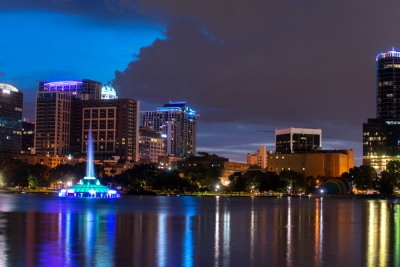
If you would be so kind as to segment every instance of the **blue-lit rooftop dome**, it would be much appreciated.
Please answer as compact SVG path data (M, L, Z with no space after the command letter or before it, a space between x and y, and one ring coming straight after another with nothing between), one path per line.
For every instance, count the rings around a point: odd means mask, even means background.
M119 97L117 97L115 89L111 86L113 85L108 85L105 83L102 88L101 91L101 99L116 99Z
M196 111L190 108L186 101L178 101L176 102L170 101L169 104L166 104L161 108L156 109L159 111L181 111L188 112L190 116L196 114Z
M382 58L384 58L399 57L400 59L400 52L399 52L392 50L393 51L389 51L385 53L380 53L376 58L377 61Z

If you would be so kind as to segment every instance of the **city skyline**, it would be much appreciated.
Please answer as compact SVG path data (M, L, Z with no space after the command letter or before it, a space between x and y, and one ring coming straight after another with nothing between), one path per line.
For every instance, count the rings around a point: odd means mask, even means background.
M0 82L12 84L24 93L24 116L33 121L34 97L39 80L66 80L87 78L101 82L111 82L120 97L128 97L141 101L141 110L151 110L169 101L186 100L202 115L198 121L198 151L206 151L229 157L236 161L246 162L246 154L256 150L261 145L267 146L267 150L274 150L274 130L291 127L306 128L321 128L324 132L323 149L353 148L357 166L362 163L362 123L375 115L375 56L399 43L387 29L394 23L381 19L389 15L380 9L378 3L365 3L364 14L352 13L358 7L353 3L348 3L340 18L333 14L342 10L345 4L319 3L264 3L255 10L253 5L248 6L254 17L249 19L244 8L238 8L231 14L220 12L223 4L232 6L228 3L208 3L216 13L200 10L195 2L178 10L179 1L172 1L169 7L155 1L151 4L140 2L138 6L99 3L94 12L89 8L93 3L88 1L54 5L44 1L19 1L3 1L0 9L9 25L2 30L3 35L14 37L4 41L1 49ZM51 36L51 45L42 46L42 42L28 42L29 38L39 33L43 36ZM366 14L372 14L379 21L372 26ZM78 42L67 42L64 36L73 36ZM219 15L225 22L216 24ZM363 30L363 25L369 25L368 31ZM274 14L266 10L274 10Z

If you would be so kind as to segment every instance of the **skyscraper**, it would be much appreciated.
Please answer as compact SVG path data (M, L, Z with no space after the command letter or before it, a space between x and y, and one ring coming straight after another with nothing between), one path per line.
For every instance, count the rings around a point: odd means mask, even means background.
M81 100L75 99L72 102L71 149L71 153L77 155L81 154L86 155L87 149L88 135L89 125L91 125L93 142L94 158L99 160L110 159L114 156L119 156L123 159L130 160L137 162L139 159L139 118L140 102L132 99L123 98L121 99Z
M8 84L0 83L0 155L21 156L22 123L23 94L15 87Z
M51 91L42 91L36 92L36 112L35 145L35 155L59 156L68 155L70 151L70 125L71 101L72 93L53 90Z
M377 65L376 80L376 118L370 118L367 123L363 123L363 165L371 165L377 169L385 169L388 161L395 159L400 159L400 52L394 51L387 51L389 52L379 54L376 58Z
M142 126L158 131L162 131L167 137L167 147L166 151L167 155L182 157L182 156L190 154L196 154L196 145L197 125L196 112L190 108L186 102L170 102L155 111L145 111L141 112L142 118Z
M377 79L376 83L377 85L377 101L376 99L377 117L379 119L387 120L396 119L400 119L400 52L393 51L389 51L385 53L381 53L376 57L377 65Z

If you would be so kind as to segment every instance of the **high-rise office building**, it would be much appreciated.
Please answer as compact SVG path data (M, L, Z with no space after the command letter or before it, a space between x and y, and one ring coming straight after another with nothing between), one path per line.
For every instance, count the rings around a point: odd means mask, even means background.
M112 87L108 87L107 92L103 91L104 95L109 94L107 99L101 99L101 83L86 79L81 81L40 82L36 104L35 155L62 156L72 154L77 157L86 156L89 125L91 124L95 159L111 159L114 155L126 160L139 161L138 141L139 137L139 101L131 99L116 99L116 93Z
M20 156L21 152L22 128L22 119L23 97L23 93L19 91L16 87L8 84L0 83L0 155Z
M150 159L152 163L158 163L158 156L165 156L166 152L166 135L159 131L156 131L146 127L139 127L139 156L141 160Z
M102 84L99 82L87 79L83 79L82 81L67 81L45 82L39 82L39 91L57 91L67 93L71 93L73 98L77 98L83 100L92 100L101 99L101 92Z
M154 130L163 132L167 137L167 146L166 151L167 155L182 157L189 154L196 154L196 145L197 125L196 112L190 108L186 102L169 102L169 104L165 104L162 108L159 108L155 111L145 111L141 112L142 118L142 126L150 128Z
M123 159L137 162L139 159L139 118L140 102L136 100L123 98L125 99L80 100L76 99L72 101L71 153L77 156L86 156L89 125L91 124L94 153L94 157L99 160L112 159L113 156L119 156Z
M22 145L21 154L29 155L30 154L34 153L34 144L35 128L35 124L34 122L30 123L28 119L24 118L22 122Z
M396 159L400 159L400 52L394 51L387 51L389 52L379 54L376 58L377 65L376 80L376 118L370 118L367 123L363 123L363 164L372 166L378 169L385 169L388 161Z
M275 149L276 153L289 153L306 152L310 152L318 149L322 147L322 129L315 129L293 128L294 127L285 129L275 130Z
M53 91L42 91L36 92L36 105L35 144L34 151L36 155L59 156L68 155L70 151L70 123L71 101L72 93L66 92L51 90Z

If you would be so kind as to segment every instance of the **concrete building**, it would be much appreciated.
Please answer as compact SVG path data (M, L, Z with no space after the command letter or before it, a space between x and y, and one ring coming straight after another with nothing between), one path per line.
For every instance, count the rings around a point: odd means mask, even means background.
M159 108L155 111L141 111L142 118L142 122L141 126L149 128L158 131L162 131L162 133L166 135L167 144L166 151L167 155L182 157L191 154L196 155L196 143L197 127L196 112L190 108L186 102L169 102L169 104L165 104L162 108Z
M310 152L318 149L322 147L322 129L315 129L295 128L291 127L286 129L275 130L275 153L289 153L306 152Z
M149 159L153 163L158 163L158 156L166 156L166 135L159 131L156 131L146 127L139 127L139 156L140 160Z
M268 155L269 161L268 170L273 171L279 174L282 170L291 170L302 173L306 176L311 176L315 177L319 176L330 177L339 177L342 173L347 172L354 167L354 150L317 150L309 153L284 153L270 154Z
M272 154L272 151L268 151L266 150L266 146L260 146L259 150L257 151L253 154L248 153L247 156L247 164L253 165L257 165L264 169L266 169L268 165L268 154Z
M30 123L28 119L24 118L22 122L22 145L21 154L33 154L34 152L34 146L35 128L35 124L34 122Z
M95 160L101 160L110 159L114 156L120 156L123 160L139 162L139 117L140 101L124 98L122 99L84 100L72 100L71 153L78 156L86 156L89 126L91 124L94 153Z
M68 155L70 151L70 125L71 99L72 95L68 92L56 91L40 91L36 93L36 105L35 144L34 150L36 155L53 156L59 156Z
M16 87L8 84L0 83L0 155L17 156L21 155L22 129L22 119L23 97L23 93L19 91Z

